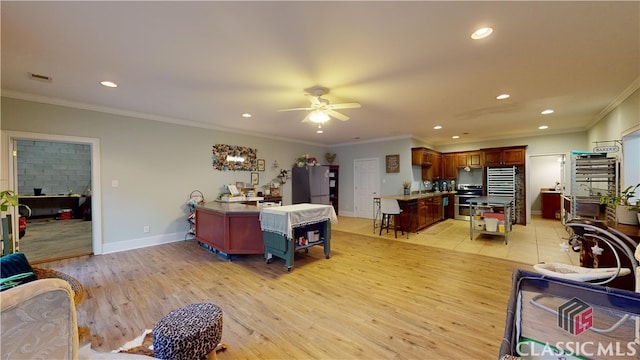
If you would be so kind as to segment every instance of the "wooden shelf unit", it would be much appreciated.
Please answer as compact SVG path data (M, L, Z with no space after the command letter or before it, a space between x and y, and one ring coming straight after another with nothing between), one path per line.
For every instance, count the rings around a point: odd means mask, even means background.
M335 211L336 215L340 214L339 213L339 165L327 165L329 168L329 176L330 180L329 187L329 195L330 201Z

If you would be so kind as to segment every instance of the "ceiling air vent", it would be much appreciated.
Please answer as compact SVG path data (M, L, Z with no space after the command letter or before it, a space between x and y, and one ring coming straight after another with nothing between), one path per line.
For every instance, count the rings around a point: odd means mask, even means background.
M40 81L52 83L52 78L49 76L34 73L30 73L30 71L28 74L30 79Z

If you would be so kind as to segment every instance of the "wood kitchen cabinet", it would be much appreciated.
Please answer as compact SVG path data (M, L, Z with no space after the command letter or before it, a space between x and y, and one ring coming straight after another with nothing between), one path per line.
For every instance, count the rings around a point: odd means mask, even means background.
M438 152L427 148L421 147L416 148L412 148L412 166L422 166L422 180L429 180L440 179L442 176L442 172L441 159L442 155Z
M442 154L442 161L441 165L442 171L442 179L456 179L458 174L456 164L456 154L451 153L449 154Z
M519 146L517 147L494 148L490 149L482 149L484 160L484 166L492 167L493 166L523 166L525 163L526 146Z
M412 148L411 151L412 157L411 155L412 161L412 165L417 166L421 166L426 165L425 162L426 158L425 155L425 151L428 149L421 147L417 147L419 148Z
M423 164L422 171L422 180L433 180L442 178L442 155L439 153L431 150L427 150L426 154L429 166L424 166Z
M455 158L456 168L462 168L466 167L475 168L482 168L483 164L482 163L482 153L479 151L474 151L470 152L455 153Z
M542 218L549 219L560 219L561 201L561 194L559 191L541 190L541 208Z
M411 229L420 229L426 227L428 223L428 212L427 199L423 198L424 199L419 199L417 202L417 216L416 223L417 221L417 226L412 226L415 224L411 224Z
M406 232L407 227L411 233L425 228L443 219L444 214L443 201L442 196L423 196L425 197L415 198L408 200L400 200L399 204L402 210L401 215L403 224Z

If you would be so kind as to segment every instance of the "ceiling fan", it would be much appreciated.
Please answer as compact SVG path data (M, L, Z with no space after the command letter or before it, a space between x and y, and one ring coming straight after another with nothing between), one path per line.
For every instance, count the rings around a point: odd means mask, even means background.
M310 111L310 113L306 115L302 122L306 122L310 121L315 123L322 124L328 121L332 117L345 122L351 118L334 110L338 109L359 108L362 106L358 103L352 103L330 104L328 100L320 97L329 93L329 89L324 87L316 86L311 88L305 89L307 98L308 98L311 104L309 107L301 108L296 108L277 110L280 111Z

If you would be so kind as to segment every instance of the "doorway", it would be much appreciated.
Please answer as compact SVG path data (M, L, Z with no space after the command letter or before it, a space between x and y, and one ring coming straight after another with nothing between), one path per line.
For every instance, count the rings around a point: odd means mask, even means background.
M380 180L379 167L379 159L375 158L371 158L369 159L358 159L354 160L354 213L355 217L372 219L374 216L373 197L379 196L380 189L379 178Z
M565 154L561 153L556 154L550 154L532 155L529 157L528 174L535 174L535 176L530 176L528 183L529 185L529 207L527 223L531 221L530 214L540 215L542 213L541 194L541 189L554 189L557 183L564 186L564 170Z
M101 236L99 180L99 139L42 134L7 132L7 137L3 138L10 154L8 161L10 186L20 195L20 202L30 204L34 207L32 216L27 219L27 229L22 237L14 236L14 249L25 253L32 262L43 262L65 258L101 253ZM42 163L53 162L58 155L67 158L54 165ZM29 163L21 160L21 153L29 158ZM12 217L16 229L18 213ZM20 207L20 214L26 215L24 207ZM32 162L40 163L40 167L28 164ZM72 179L74 174L78 174L77 179ZM87 166L91 169L79 169ZM30 172L29 176L23 175Z

